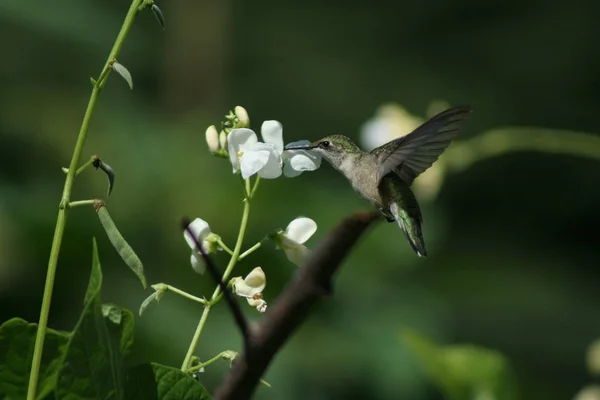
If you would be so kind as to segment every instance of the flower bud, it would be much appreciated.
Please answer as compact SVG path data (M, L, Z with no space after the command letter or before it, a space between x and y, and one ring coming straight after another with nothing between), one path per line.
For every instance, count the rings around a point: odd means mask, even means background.
M224 151L227 151L228 147L227 134L224 130L222 130L219 135L219 142L222 149L224 149Z
M234 108L234 112L238 120L238 122L235 127L238 128L245 128L249 127L250 123L248 114L246 110L246 109L241 106L237 106Z
M213 153L215 153L219 151L219 135L217 130L215 126L213 125L212 125L207 128L205 135L206 135L206 140L209 150Z

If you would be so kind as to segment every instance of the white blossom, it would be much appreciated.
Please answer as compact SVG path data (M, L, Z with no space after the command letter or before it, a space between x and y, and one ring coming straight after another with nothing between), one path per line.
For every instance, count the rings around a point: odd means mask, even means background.
M298 266L301 266L310 254L310 250L303 244L317 231L317 225L315 221L306 217L299 217L290 222L285 231L280 232L276 235L275 240L279 248L281 248L285 253L288 260Z
M211 232L210 228L208 223L200 218L197 218L189 224L188 227L193 233L197 241L201 244L202 248L207 254L215 251L215 246L211 241L207 240ZM196 247L196 243L193 237L189 235L187 228L184 232L184 237L188 245L192 249L190 260L192 267L196 272L201 274L204 273L205 267L200 252Z
M309 150L285 150L283 154L284 167L283 170L285 177L294 177L299 175L305 171L312 171L317 169L320 167L322 158L320 153ZM309 145L310 141L305 140L293 142L288 144L288 146L294 146Z
M250 129L245 128L233 129L229 134L227 138L230 160L232 164L234 173L241 171L242 178L246 179L256 174L263 178L273 179L282 175L282 166L284 174L289 177L294 177L305 171L311 171L319 168L322 159L319 153L308 150L284 150L283 133L283 127L277 120L264 121L261 127L261 135L264 142L259 142L256 134ZM295 144L308 144L308 141L295 142Z
M261 267L256 267L243 279L239 277L232 278L234 293L239 296L245 298L250 306L256 307L258 311L262 313L266 311L267 307L267 303L262 296L262 292L266 286L266 276Z

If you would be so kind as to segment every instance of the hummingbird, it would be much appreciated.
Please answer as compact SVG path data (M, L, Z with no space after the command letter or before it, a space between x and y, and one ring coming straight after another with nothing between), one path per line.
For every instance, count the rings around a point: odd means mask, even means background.
M287 146L285 150L312 150L317 152L348 179L355 191L377 208L389 222L397 222L409 243L418 256L426 257L427 253L422 233L422 224L423 220L420 208L415 196L410 187L414 180L434 163L457 135L471 111L470 107L462 106L448 109L436 115L422 124L409 134L391 141L369 152L363 151L348 137L341 135L331 135L306 145L297 145Z

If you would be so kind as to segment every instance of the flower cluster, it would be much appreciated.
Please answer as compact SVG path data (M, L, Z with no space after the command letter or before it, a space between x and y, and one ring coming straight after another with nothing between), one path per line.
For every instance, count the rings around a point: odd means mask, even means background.
M227 136L229 157L232 164L234 173L241 171L242 178L246 179L256 174L262 178L271 179L277 178L283 174L288 177L299 176L302 172L316 170L320 166L321 158L318 153L307 150L284 150L283 133L283 126L277 121L272 120L263 122L261 129L261 135L264 142L259 142L255 132L247 128L233 129ZM305 141L291 143L294 144L305 144Z
M289 223L285 230L280 230L268 237L276 242L277 247L283 250L288 260L297 266L301 266L310 254L310 250L303 244L317 231L317 225L315 221L306 217L298 217ZM184 231L184 238L191 250L191 266L198 273L203 274L205 269L204 264L195 243L199 242L206 253L211 253L222 249L219 245L221 238L211 231L209 224L200 218L196 218L188 227L194 233L196 241L189 235L188 230ZM230 283L234 288L236 294L247 299L250 306L256 307L259 312L266 312L267 304L261 295L266 285L266 277L262 268L256 267L246 278L236 277L231 279Z
M227 121L223 124L227 127L219 133L214 125L209 127L206 132L206 141L209 149L213 154L230 158L234 174L240 172L243 179L247 179L256 174L262 178L273 179L280 177L283 173L286 177L295 177L306 171L312 171L318 169L321 163L321 156L316 152L308 150L284 150L283 131L282 124L275 120L264 121L261 127L261 134L263 141L259 141L255 132L249 128L249 119L246 110L238 105L233 113L227 116ZM300 145L309 144L307 140L289 143L289 145Z

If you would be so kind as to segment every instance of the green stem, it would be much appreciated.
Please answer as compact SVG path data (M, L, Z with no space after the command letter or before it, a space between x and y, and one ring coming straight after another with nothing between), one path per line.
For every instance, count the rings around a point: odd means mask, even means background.
M254 184L251 191L250 192L249 196L251 200L253 198L261 180L260 176L257 176L255 180Z
M233 251L227 246L225 245L221 239L220 238L217 242L218 245L228 253L228 254L233 255Z
M513 128L495 129L470 139L460 142L448 148L443 158L444 165L448 167L450 171L459 172L469 167L474 163L485 159L502 155L510 152L521 151L533 151L550 153L565 154L600 160L600 138L593 135L579 132L538 128L529 128L517 127Z
M84 164L82 166L78 168L75 174L76 176L83 172L84 171L92 165L96 159L96 158L97 157L93 156Z
M50 309L57 264L66 222L67 213L74 180L85 142L93 112L102 86L96 83L93 89L86 109L65 181L59 208L48 265L45 285L32 361L28 387L27 400L34 400L36 396L39 373L48 318ZM120 31L101 74L109 67L108 62L117 56L121 48L129 30L134 22L138 7L144 0L133 0Z
M99 200L96 199L90 199L92 200L88 200L74 201L69 203L69 208L78 207L78 206L93 205Z
M199 303L206 305L207 301L204 299L199 298L179 289L176 288L170 285L166 285L167 290L171 291L184 297Z
M195 366L189 369L188 372L193 372L198 371L207 366L219 360L224 357L223 356L224 352L222 352L217 355L209 360L205 362Z
M241 260L262 246L262 241L260 241L250 248L248 249L243 253L239 256L239 260Z
M237 240L231 257L228 265L222 277L223 282L227 281L231 273L239 258L247 226L250 209L250 199L248 195L245 197L243 213ZM185 372L189 369L192 357L196 349L210 311L211 306L206 305L193 337L182 365L181 370ZM210 300L211 304L221 293L220 286L217 286ZM245 191L247 194L251 193L250 188L250 180L246 178L245 187Z

